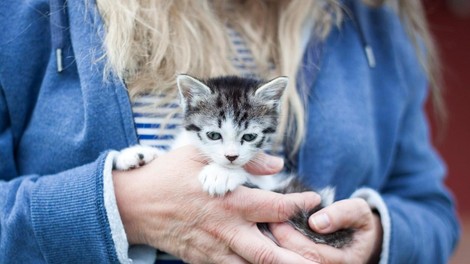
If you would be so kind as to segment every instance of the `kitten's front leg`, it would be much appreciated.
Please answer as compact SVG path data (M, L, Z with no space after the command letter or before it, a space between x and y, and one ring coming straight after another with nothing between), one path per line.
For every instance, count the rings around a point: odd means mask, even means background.
M119 170L127 170L137 168L142 166L150 162L163 153L159 149L148 146L138 145L134 145L136 146L129 147L122 150L114 157L113 164L113 168Z
M204 191L208 193L212 196L224 196L227 192L235 190L235 188L247 182L248 176L249 174L241 168L231 169L221 166L215 163L213 163L204 167L204 168L199 175L199 179L202 184Z

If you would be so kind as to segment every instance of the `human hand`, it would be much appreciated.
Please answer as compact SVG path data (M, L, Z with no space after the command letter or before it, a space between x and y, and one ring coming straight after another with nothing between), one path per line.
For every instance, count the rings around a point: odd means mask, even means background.
M248 163L243 167L246 171L253 175L271 175L275 174L279 172L283 169L284 164L284 160L281 158L269 155L261 151Z
M377 263L379 259L381 250L383 232L379 216L373 213L369 206L363 199L357 198L353 198L336 202L317 212L309 218L309 224L312 230L321 233L331 233L340 229L351 228L355 230L352 243L340 249L326 245L314 243L285 223L279 224L270 224L270 229L282 247L293 251L307 258L312 259L320 263Z
M185 261L195 263L313 263L302 256L284 248L280 248L258 230L256 222L284 222L299 208L312 208L319 203L319 196L313 193L292 194L284 195L256 189L252 189L241 186L224 197L211 197L202 191L197 175L205 164L195 148L188 146L173 151L159 157L144 167L129 171L114 171L113 175L117 202L122 221L130 244L147 244L181 258Z

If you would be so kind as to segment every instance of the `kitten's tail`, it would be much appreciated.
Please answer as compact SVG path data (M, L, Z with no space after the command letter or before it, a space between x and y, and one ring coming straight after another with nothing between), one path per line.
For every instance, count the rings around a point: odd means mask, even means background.
M308 221L309 217L317 211L333 203L335 199L335 188L330 186L315 191L321 196L321 203L313 209L307 211L301 208L287 221L294 228L316 243L325 244L338 248L340 248L350 243L353 237L353 230L349 229L344 229L328 234L323 234L317 233L310 229ZM281 193L289 193L311 191L311 189L302 184L294 175L291 175L286 177L276 185L278 187L274 191ZM259 230L272 240L279 245L278 242L271 232L267 223L258 223Z

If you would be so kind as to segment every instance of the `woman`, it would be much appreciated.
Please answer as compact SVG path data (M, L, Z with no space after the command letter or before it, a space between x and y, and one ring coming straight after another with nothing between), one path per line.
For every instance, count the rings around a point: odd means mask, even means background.
M300 1L126 1L53 1L37 0L21 4L5 1L0 4L2 31L0 55L0 157L1 250L0 262L128 262L141 257L153 262L154 250L131 247L142 244L168 252L188 262L245 263L364 263L445 263L455 246L459 233L452 198L443 183L445 168L430 144L423 106L427 91L426 76L436 88L432 73L433 54L419 1L403 1L386 4L374 1ZM197 172L205 165L191 146L172 151L140 169L124 172L112 171L113 149L121 149L139 142L165 147L165 142L147 142L139 117L173 111L164 104L175 99L174 76L182 72L201 77L235 74L252 75L263 78L286 74L292 81L283 103L278 145L283 146L289 166L314 187L335 186L338 201L312 216L309 223L314 230L327 233L346 227L356 229L354 244L341 250L314 244L283 223L299 206L311 208L320 202L315 193L282 195L240 187L225 198L211 198L203 193L196 179ZM261 156L271 165L263 168L246 167L251 173L268 174L281 170L282 162L270 156ZM258 232L255 222L270 222L279 247ZM156 98L157 106L149 108L145 102ZM422 55L423 43L428 48L429 60ZM165 117L160 126L176 121ZM435 98L440 98L437 88L432 89Z

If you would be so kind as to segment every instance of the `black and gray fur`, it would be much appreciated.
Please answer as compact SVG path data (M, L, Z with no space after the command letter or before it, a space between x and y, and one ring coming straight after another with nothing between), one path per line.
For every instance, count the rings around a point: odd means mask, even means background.
M344 229L328 234L321 234L314 231L309 227L308 219L312 215L326 206L333 201L322 201L322 203L308 211L301 209L292 217L287 222L298 231L316 243L329 245L337 248L341 248L351 243L353 239L353 229ZM292 178L287 185L273 191L284 194L301 192L316 191L306 186L297 179L296 178ZM323 194L320 190L320 197L327 199L332 199L335 197L326 197L329 196L334 195L334 190L327 188ZM270 233L268 224L262 223L257 225L262 232Z
M256 123L264 127L262 132L265 139L258 143L257 148L263 148L267 138L274 134L277 128L279 111L279 101L283 92L283 87L272 93L261 96L255 96L256 90L266 83L257 79L243 78L235 76L225 76L202 81L210 90L210 94L196 93L192 90L181 91L183 99L185 98L183 109L184 109L184 126L187 131L193 131L197 133L202 129L198 126L207 125L216 122L220 129L223 122L230 118L234 120L240 129L248 129L250 122Z

